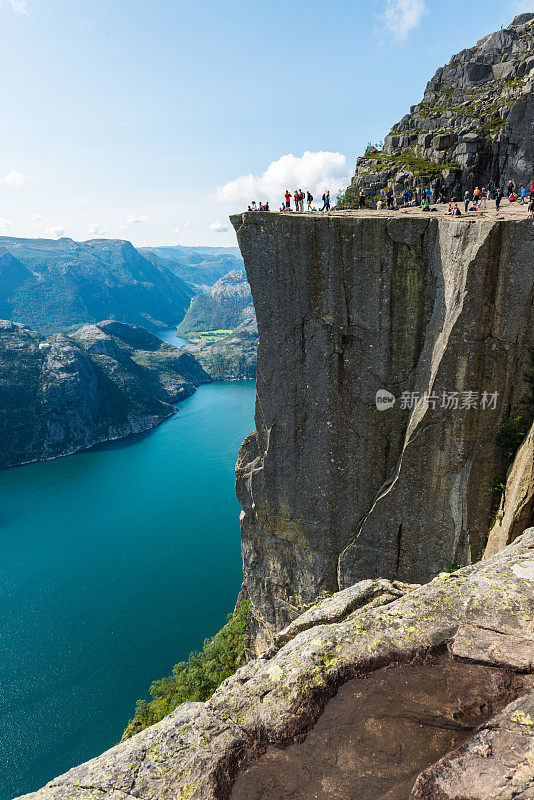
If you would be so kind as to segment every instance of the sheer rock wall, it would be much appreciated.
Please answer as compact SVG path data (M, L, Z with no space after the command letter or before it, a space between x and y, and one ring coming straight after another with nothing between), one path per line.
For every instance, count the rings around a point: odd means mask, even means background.
M490 521L490 483L500 468L494 442L500 419L517 405L526 390L521 378L527 368L528 346L534 344L534 233L529 221L504 221L342 214L327 216L248 213L233 217L252 290L259 328L256 429L243 443L237 466L237 492L242 508L242 548L246 591L251 601L250 652L262 652L303 607L322 594L342 589L362 579L379 577L422 583L449 565L469 563L482 554ZM458 392L460 407L468 391L476 394L478 408L443 408L442 396ZM403 408L402 393L429 394L437 400ZM382 388L398 398L387 410L376 410L375 396ZM495 398L482 407L484 394Z

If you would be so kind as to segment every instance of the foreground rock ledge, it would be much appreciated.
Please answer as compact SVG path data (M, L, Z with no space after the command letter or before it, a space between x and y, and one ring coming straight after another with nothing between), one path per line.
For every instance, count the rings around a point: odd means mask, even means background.
M53 781L37 792L24 796L36 800L220 800L228 797L237 774L269 744L282 745L309 730L341 683L389 663L405 661L447 644L455 657L508 667L523 673L532 672L534 661L534 528L530 528L514 543L486 561L451 574L442 574L421 588L383 581L363 582L338 593L307 614L302 625L281 633L272 653L249 663L224 682L208 703L185 703L161 722ZM528 691L487 724L468 743L417 778L414 797L465 798L472 800L528 798L534 797L534 699ZM491 786L479 776L491 775Z

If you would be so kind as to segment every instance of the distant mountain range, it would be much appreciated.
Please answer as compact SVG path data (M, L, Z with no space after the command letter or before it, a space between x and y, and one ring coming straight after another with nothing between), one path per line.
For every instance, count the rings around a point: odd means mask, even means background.
M176 326L183 317L199 285L211 285L223 275L243 263L236 248L204 248L166 247L137 250L129 241L101 239L78 243L68 238L56 240L0 237L0 318L22 323L42 333L66 332L81 324L111 318L154 330Z
M192 355L163 342L153 334L140 327L112 321L84 325L70 335L58 334L45 337L20 324L0 320L0 469L29 462L45 460L87 449L95 444L148 430L175 413L174 403L193 393L197 386L212 380Z
M140 248L139 250L146 258L157 257L158 262L162 264L189 285L195 287L211 286L224 275L231 271L244 269L243 259L238 248L213 248L209 247L161 246L163 247Z

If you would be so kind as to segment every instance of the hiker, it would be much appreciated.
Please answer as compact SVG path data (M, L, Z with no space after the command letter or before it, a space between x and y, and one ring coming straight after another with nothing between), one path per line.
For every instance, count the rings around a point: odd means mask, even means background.
M534 195L531 195L530 201L528 207L528 218L534 218Z
M313 202L313 198L312 194L308 191L307 192L307 207L308 213L311 209L312 203Z
M390 211L391 210L393 203L393 195L392 191L389 187L386 192L386 201L387 207Z
M470 199L470 194L468 190L467 189L464 195L464 199L465 213L467 213L469 205Z
M324 211L326 207L326 193L323 193L322 198L322 202L323 204L321 209L319 210Z
M502 200L504 196L502 189L498 189L496 193L495 199L496 207L496 211L499 211L500 205Z
M297 190L295 190L294 195L295 207L295 211L299 212L299 191Z
M515 190L515 185L513 181L514 180L510 180L508 184L507 191L507 195L510 196Z
M486 188L487 187L483 187L481 191L481 202L483 202L485 210L487 207L487 200L488 192Z
M325 196L325 210L329 212L330 210L330 194L328 189Z
M411 194L408 188L405 188L403 192L404 205L405 207L408 205L411 198Z
M366 203L365 198L365 192L363 188L363 186L359 194L359 208L365 208Z
M286 210L290 210L290 206L291 196L288 190L286 189L284 196L285 200L285 208Z
M523 186L520 191L520 203L523 204L525 203L526 195L526 187Z

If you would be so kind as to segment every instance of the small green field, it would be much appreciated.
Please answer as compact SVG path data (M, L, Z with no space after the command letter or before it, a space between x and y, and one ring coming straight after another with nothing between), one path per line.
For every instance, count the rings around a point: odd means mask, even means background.
M220 329L216 330L210 331L193 332L186 334L184 338L193 339L201 339L207 343L212 343L216 342L232 333L232 330Z

